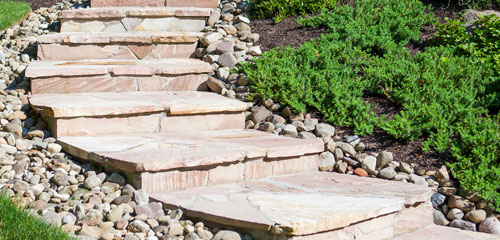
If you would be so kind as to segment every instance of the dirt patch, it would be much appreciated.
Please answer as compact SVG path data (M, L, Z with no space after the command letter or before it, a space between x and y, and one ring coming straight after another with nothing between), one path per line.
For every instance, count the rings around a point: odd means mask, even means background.
M267 51L273 48L278 47L289 46L295 48L299 47L305 42L318 37L327 32L324 28L319 29L305 28L299 25L296 21L297 17L289 17L278 23L275 23L273 19L252 20L251 25L254 31L260 35L260 40L255 44L261 46L262 51Z
M18 1L29 3L31 8L33 11L38 9L44 7L48 8L54 5L59 1L57 0L20 0Z

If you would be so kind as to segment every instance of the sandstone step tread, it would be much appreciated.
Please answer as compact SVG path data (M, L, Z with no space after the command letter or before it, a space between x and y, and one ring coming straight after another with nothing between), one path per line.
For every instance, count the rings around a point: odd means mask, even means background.
M430 240L496 240L500 239L500 236L478 232L474 232L462 230L461 229L435 225L421 230L404 235L394 239L395 240L419 240L423 239Z
M187 7L185 6L194 7L199 7L216 8L219 4L219 0L91 0L91 8L100 7L123 7L127 6L146 7L160 7L164 6L175 7Z
M66 10L59 13L59 19L71 19L75 20L88 19L110 19L127 18L162 17L210 17L212 9L208 8L182 7L104 7L102 8L91 8Z
M407 206L426 203L433 192L430 188L405 183L331 173L308 173L302 174L269 177L260 180L231 184L220 185L159 193L150 195L153 199L162 202L167 208L181 208L187 216L202 219L209 222L246 229L259 230L265 232L275 232L290 236L314 234L346 227L350 225L403 210Z
M26 69L25 76L31 78L53 77L60 76L95 76L112 74L114 76L142 76L165 75L182 75L187 74L210 73L214 69L207 63L198 59L188 59L176 58L174 59L128 60L126 59L100 59L72 61L36 61L31 63Z
M100 32L94 33L72 32L65 32L63 33L59 33L43 35L37 38L39 44L113 44L117 43L138 44L171 43L195 43L205 34L196 32L118 32Z
M82 159L95 161L103 165L113 166L113 168L131 172L155 172L177 170L199 169L207 166L222 165L241 162L249 159L264 158L268 159L273 158L293 157L320 153L324 148L321 139L309 140L281 137L273 134L247 130L232 129L230 130L204 131L186 131L162 133L135 134L88 137L77 136L57 138L66 151Z
M39 94L33 95L28 99L33 108L43 110L45 116L52 118L67 118L99 116L114 116L132 114L159 112L165 112L169 115L177 116L182 115L192 115L197 114L242 112L247 109L247 103L230 99L214 93L208 92L184 91L170 91L168 92L130 92L112 93L108 92L92 93L56 94Z

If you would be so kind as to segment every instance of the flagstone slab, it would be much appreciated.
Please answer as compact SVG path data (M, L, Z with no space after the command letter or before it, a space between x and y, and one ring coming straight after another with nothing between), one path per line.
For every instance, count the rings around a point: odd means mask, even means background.
M66 152L84 161L89 161L122 173L137 187L153 193L203 186L231 183L257 179L274 175L278 175L318 171L319 153L325 149L321 139L307 140L300 140L252 130L234 129L221 129L208 131L174 131L162 133L148 133L122 134L99 136L68 136L58 137L58 141ZM267 146L255 146L252 139L261 137L273 138L276 144ZM287 147L296 148L293 155L289 153L278 156L273 153L275 149ZM244 140L234 141L236 139Z
M37 38L39 44L52 44L56 43L73 44L106 44L113 43L136 44L168 43L188 43L197 42L203 35L203 33L189 32L168 32L134 33L112 33L114 32L106 33L101 32L93 33L83 33L79 32L71 33L65 32L63 33L59 33L43 35Z
M139 8L133 7L106 7L102 8L91 8L66 10L59 13L59 19L107 19L114 18L137 17L148 17L152 16L157 17L184 17L188 16L193 17L209 17L211 13L212 9L208 8L184 7L162 7L164 8L150 7Z
M208 73L212 72L213 68L207 63L197 59L173 59L141 60L105 59L95 59L93 60L67 61L36 61L30 64L26 70L26 77L32 78L55 77L93 76L103 75L106 76L112 76L113 73L119 73L120 75L137 76L151 75L167 76L191 74Z
M61 19L61 32L104 32L119 33L132 32L136 33L151 32L201 32L205 26L205 17L203 16L194 17L190 16L184 16L156 17L153 12L148 13L153 16L133 16L118 18L84 19L86 18L76 19ZM188 14L191 12L181 12L178 14Z
M139 7L161 7L165 6L172 7L189 7L212 8L217 8L219 4L219 0L159 0L91 0L91 8L106 7L128 7L132 6Z
M378 232L380 236L394 237L395 231L393 225L400 220L397 214L402 215L410 208L421 205L425 210L432 214L432 209L424 198L433 194L430 188L399 182L362 178L356 176L331 173L311 173L269 177L254 181L246 181L239 183L195 188L165 193L151 194L152 199L162 202L167 208L181 208L187 216L204 220L216 224L227 225L252 232L257 231L270 234L265 238L258 239L271 239L270 235L275 235L275 239L288 239L279 236L304 236L336 230L358 224L356 231L367 233ZM383 221L368 222L383 216ZM420 195L418 202L412 202L416 195ZM428 218L428 224L432 224L432 218ZM306 237L296 239L313 239ZM407 190L401 193L400 188ZM391 190L379 191L386 188Z
M91 6L92 8L105 7L127 7L131 6L142 7L161 7L165 6L165 0L92 0L91 2Z
M431 226L427 228L404 235L393 239L396 240L417 240L426 239L433 240L431 239L442 240L496 240L500 239L500 236L478 232L467 231L456 228L434 225L436 226Z
M219 4L220 0L166 0L166 5L169 7L191 7L210 8L217 8Z
M247 103L227 98L211 92L175 91L167 92L131 92L113 93L109 92L103 93L86 93L64 94L40 94L32 95L29 100L34 109L43 110L44 116L52 118L69 118L91 116L114 116L130 114L152 113L157 112L165 112L169 115L189 115L215 113L244 112L247 108Z

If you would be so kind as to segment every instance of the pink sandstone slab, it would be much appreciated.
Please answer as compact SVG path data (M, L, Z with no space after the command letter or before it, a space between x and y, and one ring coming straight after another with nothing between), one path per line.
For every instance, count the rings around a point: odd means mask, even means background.
M61 44L61 43L70 44L104 44L113 43L136 44L159 43L188 43L197 42L203 35L203 33L191 32L149 32L145 33L111 32L83 33L62 33L49 34L40 36L37 39L40 44L52 44L56 43Z
M137 60L146 59L151 60L169 58L190 58L194 55L196 48L196 43L190 43L170 44L161 44L147 45L152 47L150 51L147 49L138 49L141 50L147 50L145 51L138 51L136 45L107 44L108 45L87 45L73 44L69 45L65 44L39 44L37 56L38 60L51 61L76 61L88 59L120 59ZM136 50L135 53L131 50Z
M98 77L94 78L90 77L84 78L61 78L56 77L52 78L43 78L33 79L31 82L31 88L32 94L64 94L82 92L121 92L138 91L138 88L134 78L126 77L113 78L109 77Z
M434 239L439 240L496 240L500 239L500 236L496 235L489 234L477 232L465 231L460 229L442 226L436 226L432 226L421 230L404 235L393 239L396 240L418 240L425 239L432 240Z
M185 7L166 7L162 8L148 7L139 8L133 7L105 7L101 8L92 8L68 10L63 11L59 13L59 19L66 19L79 20L86 19L113 19L131 17L139 17L141 18L154 17L209 17L211 13L211 9L207 8Z
M171 7L191 7L210 8L217 8L219 4L219 0L166 0L166 6Z
M135 69L131 71L125 75L134 75L141 76L147 74L148 75L156 73L163 75L180 75L187 74L210 73L214 69L207 63L197 59L159 59L137 60L111 59L95 59L93 60L63 61L36 61L30 64L26 70L26 77L33 78L47 77L66 76L85 76L106 75L118 68L121 76L126 74L121 74L128 69Z
M133 92L111 93L86 93L64 94L42 94L32 95L29 100L31 105L36 109L43 109L45 116L52 118L63 118L93 116L115 116L127 114L134 114L160 112L166 112L170 115L189 115L215 113L243 112L247 109L247 104L243 102L226 98L217 94L208 92L174 91L168 92Z
M254 181L195 188L165 193L151 194L152 199L162 202L167 208L181 208L187 216L202 219L209 222L256 231L268 233L268 237L276 233L291 237L322 233L357 225L356 231L361 231L370 236L381 236L392 237L395 233L393 226L399 219L394 218L406 211L405 205L420 206L426 206L426 201L414 203L409 202L405 199L413 199L413 196L400 196L391 192L380 192L376 190L395 184L406 189L412 189L408 194L418 194L429 196L433 193L431 189L411 184L386 181L376 181L372 183L371 179L365 180L368 184L356 184L361 178L356 176L331 173L314 173L310 174L297 174L286 176L269 177ZM324 189L339 189L339 193L322 190ZM371 221L380 217L385 219L369 223L364 221ZM308 236L296 239L309 239ZM307 187L315 185L315 188Z
M222 114L195 115L185 116L172 116L160 119L160 132L185 131L219 130L228 129L245 129L245 118L244 113L226 113Z
M126 46L114 45L104 45L106 46L98 45L72 45L50 44L39 44L38 49L37 56L38 60L49 61L73 61L89 59L123 59L136 60L135 56Z
M241 162L246 159L266 156L266 152L272 151L278 146L257 147L240 143L233 143L225 141L226 137L251 139L263 135L258 132L247 130L231 129L233 130L191 131L184 131L128 135L120 135L85 137L78 136L72 137L60 137L58 140L68 152L72 153L81 158L100 162L107 165L112 165L120 170L135 172L155 172L191 169L195 170L208 167ZM319 140L300 140L305 146L315 143L319 147L316 150L305 147L296 146L301 152L297 151L294 157L315 154L323 150L318 150L323 143ZM265 135L272 137L284 147L293 139L265 133ZM317 162L317 157L311 159ZM290 169L287 173L294 172ZM301 161L308 162L305 159Z
M92 0L91 2L91 6L92 8L105 7L127 7L131 6L142 7L161 7L165 6L165 0Z

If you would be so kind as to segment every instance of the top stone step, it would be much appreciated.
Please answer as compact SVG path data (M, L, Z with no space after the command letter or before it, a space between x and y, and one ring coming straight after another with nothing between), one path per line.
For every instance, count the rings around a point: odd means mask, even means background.
M180 7L108 7L104 8L92 8L68 10L58 13L61 20L61 32L198 32L202 31L206 23L206 18L210 16L212 9L208 8Z
M59 13L59 18L62 19L83 20L94 19L118 19L130 17L130 18L161 17L209 17L211 14L211 9L205 8L177 7L164 7L160 8L154 7L146 7L142 8L130 7L109 7L105 8L98 8L76 9L63 11Z
M190 7L213 8L217 8L219 4L219 0L91 0L91 8L108 7L132 7L130 6L139 7L165 7L163 6L172 7Z

